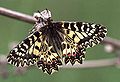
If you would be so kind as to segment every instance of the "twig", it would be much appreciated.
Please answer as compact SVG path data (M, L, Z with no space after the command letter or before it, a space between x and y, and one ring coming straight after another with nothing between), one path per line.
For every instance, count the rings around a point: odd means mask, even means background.
M107 37L101 42L104 44L109 44L113 46L114 47L119 49L120 47L120 40L115 39L108 37Z
M28 23L33 23L31 24L35 23L36 19L29 15L28 15L14 11L1 7L0 8L0 14L4 16L5 16L19 20L24 21Z
M118 63L115 61L119 60L117 58L113 58L111 59L106 59L92 60L83 61L85 62L82 64L76 64L73 66L69 64L70 65L63 65L62 68L91 68L102 67L113 66L114 66Z

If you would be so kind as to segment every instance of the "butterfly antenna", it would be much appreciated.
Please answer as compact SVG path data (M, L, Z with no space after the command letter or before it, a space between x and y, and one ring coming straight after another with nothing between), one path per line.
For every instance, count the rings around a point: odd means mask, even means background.
M39 13L40 13L39 9L38 12Z

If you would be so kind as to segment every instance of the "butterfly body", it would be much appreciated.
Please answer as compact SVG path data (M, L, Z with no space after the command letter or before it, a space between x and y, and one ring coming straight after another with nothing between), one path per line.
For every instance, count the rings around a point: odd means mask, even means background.
M85 57L85 55L86 49L94 46L101 42L106 35L107 31L105 27L103 25L91 23L81 22L68 22L64 21L58 22L53 22L51 19L51 12L47 9L43 11L35 14L34 16L37 20L37 21L33 28L30 32L28 36L16 46L16 47L12 49L7 57L8 62L18 67L22 67L26 66L35 65L39 68L43 70L43 72L47 72L49 74L53 73L54 69L56 71L58 71L58 67L62 65L62 64L66 64L69 62L73 65L77 62L81 64L82 64Z

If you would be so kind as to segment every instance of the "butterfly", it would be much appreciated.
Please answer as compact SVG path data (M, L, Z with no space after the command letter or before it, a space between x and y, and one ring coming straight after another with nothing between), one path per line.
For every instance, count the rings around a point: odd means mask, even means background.
M50 74L51 74L55 71L58 71L60 65L61 67L63 64L67 64L69 62L73 65L78 62L78 63L82 64L85 57L86 49L94 46L98 44L103 40L107 33L107 30L105 26L99 24L83 22L66 22L68 21L54 22L51 18L51 14L50 10L46 9L41 12L39 10L36 14L35 12L33 16L37 20L35 23L33 27L26 38L22 41L15 47L12 49L7 57L7 59L8 63L12 64L18 67L23 67L27 66L35 65L44 72Z

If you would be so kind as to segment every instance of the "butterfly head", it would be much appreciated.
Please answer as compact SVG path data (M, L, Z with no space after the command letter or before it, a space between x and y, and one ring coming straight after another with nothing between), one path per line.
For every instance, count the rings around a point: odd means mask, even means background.
M34 13L33 17L35 18L40 22L47 22L52 21L51 18L51 14L50 10L46 9L40 12L39 10L38 13Z

